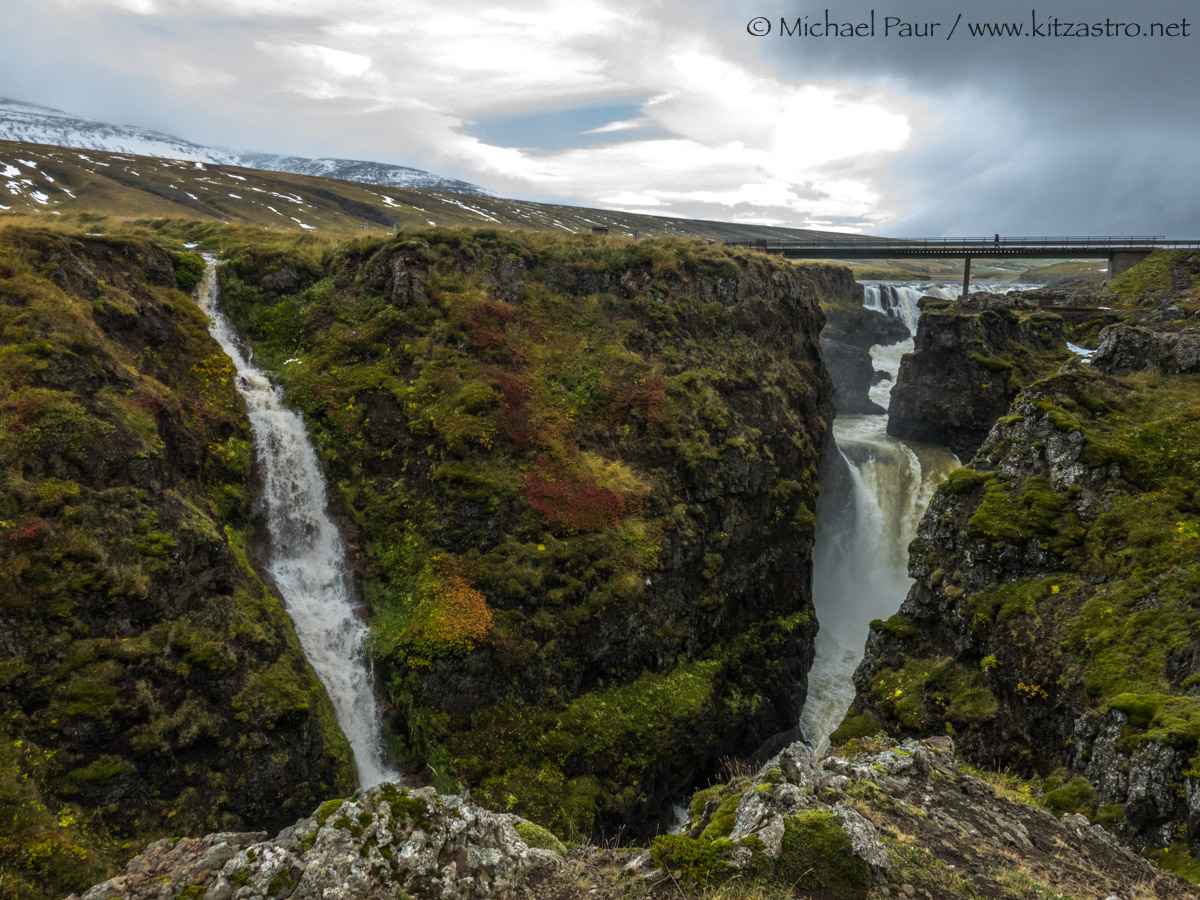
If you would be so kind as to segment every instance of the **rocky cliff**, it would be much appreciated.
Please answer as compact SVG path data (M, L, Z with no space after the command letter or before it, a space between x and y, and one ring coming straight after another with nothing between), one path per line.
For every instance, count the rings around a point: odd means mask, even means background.
M186 293L200 259L174 257L148 242L102 240L11 228L0 235L0 678L0 894L9 897L56 897L92 882L145 840L185 831L282 826L332 791L353 788L353 767L327 698L301 653L287 616L247 561L247 535L252 533L252 458L246 414L232 383L232 366L206 332L204 319Z
M128 864L125 873L84 893L81 900L151 900L198 897L208 900L369 900L402 896L419 900L507 898L626 900L662 900L669 897L808 897L837 900L897 897L942 900L993 898L1098 898L1183 900L1199 896L1177 878L1159 872L1079 814L1059 819L1016 792L997 790L959 766L948 738L924 740L859 742L843 754L818 761L803 744L792 744L757 773L703 790L693 798L686 832L656 838L650 851L565 848L554 836L520 817L483 810L464 797L384 785L346 800L331 800L269 841L264 834L229 833L159 842Z
M842 739L884 728L895 734L955 733L965 755L981 764L1018 770L1060 811L1079 812L1105 824L1133 846L1156 848L1160 860L1189 870L1200 843L1199 797L1200 719L1196 685L1200 683L1200 531L1200 385L1195 374L1179 374L1179 351L1195 340L1195 328L1178 323L1173 332L1116 326L1104 332L1095 369L1077 364L1025 390L991 429L970 466L956 471L935 497L911 548L910 574L917 580L899 614L875 625L856 679L856 703L836 737Z
M227 303L263 362L277 373L291 403L303 410L358 545L377 668L394 708L393 723L403 755L443 789L465 784L493 808L516 811L567 836L642 827L726 755L747 753L772 733L793 727L803 699L815 628L809 586L817 464L831 414L831 388L818 352L821 296L854 289L844 268L779 266L765 258L696 244L553 238L512 233L427 231L318 253L234 248L221 271Z
M821 351L835 387L834 402L836 412L843 415L864 414L881 414L887 411L870 399L869 392L876 379L876 373L869 351L874 345L890 346L911 337L907 327L900 319L862 307L862 285L852 284L852 290L832 291L822 306L826 316L826 323L821 335Z
M903 357L896 385L891 394L888 433L898 437L946 445L962 460L971 457L979 447L994 421L1006 411L1021 387L1052 372L1070 358L1061 317L1017 308L980 308L980 304L931 303L927 297L917 328L914 352ZM1020 300L987 295L986 305L1019 305Z

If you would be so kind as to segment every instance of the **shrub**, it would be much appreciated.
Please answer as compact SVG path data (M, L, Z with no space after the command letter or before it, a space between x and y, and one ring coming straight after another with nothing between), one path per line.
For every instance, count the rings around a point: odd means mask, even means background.
M527 500L552 526L557 533L576 531L581 532L600 531L619 522L626 509L625 499L620 493L599 487L595 477L569 471L563 464L539 460L534 471L526 476L524 485Z
M175 259L175 265L176 281L180 289L190 293L201 280L206 266L204 259L199 254L184 252L177 255Z

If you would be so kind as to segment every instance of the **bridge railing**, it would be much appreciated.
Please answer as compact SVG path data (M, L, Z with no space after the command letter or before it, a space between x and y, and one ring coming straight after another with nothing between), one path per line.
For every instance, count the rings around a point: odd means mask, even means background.
M847 237L844 241L825 238L799 238L792 240L732 240L723 242L730 246L742 246L762 250L853 250L858 251L876 249L883 251L905 249L935 250L942 249L954 254L971 251L1053 248L1058 249L1200 249L1200 240L1178 240L1159 235L1103 236L993 236L989 237L903 238Z

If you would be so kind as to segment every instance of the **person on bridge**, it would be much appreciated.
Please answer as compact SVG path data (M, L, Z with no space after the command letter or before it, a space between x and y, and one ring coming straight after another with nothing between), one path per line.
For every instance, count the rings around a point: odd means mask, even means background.
M994 237L994 246L998 249L1000 245L1000 237L997 232Z

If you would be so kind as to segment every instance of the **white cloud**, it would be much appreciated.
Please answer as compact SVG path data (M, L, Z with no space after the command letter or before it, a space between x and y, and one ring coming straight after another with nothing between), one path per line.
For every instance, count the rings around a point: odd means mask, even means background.
M400 5L384 0L180 0L168 5L149 0L94 0L95 4L164 17L189 15L210 22L233 16L257 20L257 33L216 61L186 51L168 71L173 83L186 87L237 83L236 108L246 117L258 106L264 131L286 115L290 134L308 128L308 147L323 137L332 153L442 168L508 194L560 198L575 203L638 206L670 214L768 218L801 223L822 215L872 220L886 214L871 172L876 162L902 149L911 135L906 115L896 97L857 96L838 84L800 84L752 58L740 61L745 36L717 34L679 0L664 0L634 7L611 0L412 0ZM639 104L641 114L582 132L612 137L605 144L539 151L536 133L516 147L492 145L471 134L477 119L629 103Z
M642 116L631 119L611 122L601 126L581 132L581 134L596 134L615 133L633 130L645 127L652 124L653 120L647 116Z
M235 83L239 79L231 73L215 69L198 66L183 62L177 62L168 68L168 77L173 83L182 87L210 87Z

